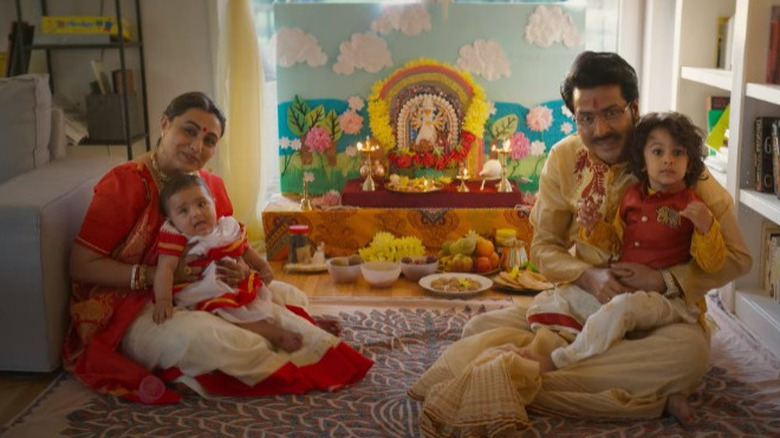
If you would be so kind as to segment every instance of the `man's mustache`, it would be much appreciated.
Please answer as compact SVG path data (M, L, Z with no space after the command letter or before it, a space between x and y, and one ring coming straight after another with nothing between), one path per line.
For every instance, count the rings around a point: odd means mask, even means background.
M591 140L595 143L604 141L619 140L620 136L616 134L610 134L603 136L599 137L595 137Z

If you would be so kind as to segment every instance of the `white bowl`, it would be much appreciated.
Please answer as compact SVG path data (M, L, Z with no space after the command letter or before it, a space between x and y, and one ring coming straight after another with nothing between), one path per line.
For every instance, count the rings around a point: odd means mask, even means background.
M411 263L407 263L401 262L401 270L404 276L408 279L415 282L427 275L435 273L438 268L438 259L430 263L421 263L417 260L425 261L428 257L424 256L412 258L413 262Z
M363 263L348 265L350 257L335 257L327 260L326 265L328 272L336 283L351 283L356 280L361 271L361 264ZM347 263L345 264L337 264L340 262Z
M372 287L379 288L386 288L392 286L399 277L401 272L401 267L399 263L386 261L370 261L364 263L360 266L362 274L365 279Z

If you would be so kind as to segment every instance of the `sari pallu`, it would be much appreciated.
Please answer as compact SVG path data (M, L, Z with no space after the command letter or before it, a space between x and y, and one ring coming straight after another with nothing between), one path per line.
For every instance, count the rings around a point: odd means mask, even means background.
M152 375L152 369L164 380L189 377L188 382L198 381L207 391L224 395L256 396L283 393L302 393L313 389L331 390L355 383L363 378L373 362L336 338L324 345L305 345L296 357L274 352L263 338L204 312L191 312L195 318L183 318L192 321L207 319L210 324L235 337L248 340L255 350L251 352L256 360L251 370L245 365L237 378L232 375L233 369L213 362L201 367L198 362L210 345L198 345L199 326L195 325L168 330L165 325L149 324L152 291L134 291L74 282L70 308L71 322L63 350L64 367L83 383L95 391L120 396L140 403L139 390L142 380ZM160 227L164 221L158 207L158 194L149 170L137 163L126 163L117 171L112 171L96 186L94 198L87 215L102 216L103 223L111 222L111 211L121 210L126 203L139 202L142 206L135 222L129 229L124 240L109 255L122 263L156 265L155 245ZM157 357L141 361L135 356L131 360L126 349L119 348L129 328L145 325L159 334L170 334L169 338L156 340L161 350ZM233 210L219 177L200 171L215 196L218 215L231 215ZM279 313L286 324L300 327L301 317L310 319L302 307L279 302ZM165 351L178 348L183 334L201 355L183 352L178 362L166 363L173 356ZM177 402L181 396L167 387L157 400L143 402L159 404ZM80 236L76 242L100 253L106 252ZM319 338L331 336L316 328ZM85 219L85 225L99 222ZM134 193L132 187L143 187Z

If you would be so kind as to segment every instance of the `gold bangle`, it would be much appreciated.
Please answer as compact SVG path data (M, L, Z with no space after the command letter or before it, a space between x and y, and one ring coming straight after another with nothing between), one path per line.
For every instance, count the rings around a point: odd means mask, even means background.
M672 299L681 296L681 292L677 285L671 272L667 269L663 269L659 272L661 272L664 282L666 286L666 291L662 295L665 297Z
M139 265L139 272L138 272L136 289L146 289L147 285L147 266L145 265Z

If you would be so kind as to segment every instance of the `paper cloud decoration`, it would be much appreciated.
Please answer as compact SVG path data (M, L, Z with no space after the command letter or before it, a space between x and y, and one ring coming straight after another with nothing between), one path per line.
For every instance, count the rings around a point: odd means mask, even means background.
M494 81L504 77L509 77L511 73L510 67L505 53L499 44L492 40L484 40L478 39L471 45L467 45L460 48L457 63L458 67L471 73L482 77L489 81Z
M349 41L343 41L340 45L340 51L337 61L333 66L333 71L340 74L347 75L351 75L355 69L362 69L371 73L375 73L386 67L392 66L392 58L386 42L371 31L362 34L354 33Z
M384 7L378 18L371 23L371 29L375 32L385 35L395 30L399 30L408 36L413 36L425 31L431 31L431 17L424 5L415 4L413 5L396 5Z
M290 67L296 64L305 62L311 67L318 67L325 64L328 58L322 50L316 38L299 28L282 27L272 38L272 47L276 47L277 53L277 62L280 67Z
M534 44L540 47L546 48L557 42L562 42L567 48L575 47L583 44L583 39L573 22L572 18L559 7L555 6L551 7L539 5L529 17L525 30L525 39L530 44Z

